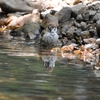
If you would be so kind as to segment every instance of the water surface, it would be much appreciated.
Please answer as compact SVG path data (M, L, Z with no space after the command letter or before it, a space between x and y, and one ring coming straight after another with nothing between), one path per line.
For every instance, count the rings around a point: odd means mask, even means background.
M40 54L39 56L40 51L38 47L24 41L20 41L16 40L9 41L1 39L0 40L0 100L100 100L100 76L99 71L93 71L92 68L83 64L79 66L72 64L66 64L68 63L62 64L57 61L56 60L55 66L52 71L53 72L48 72L44 66L44 64L42 60L41 59Z

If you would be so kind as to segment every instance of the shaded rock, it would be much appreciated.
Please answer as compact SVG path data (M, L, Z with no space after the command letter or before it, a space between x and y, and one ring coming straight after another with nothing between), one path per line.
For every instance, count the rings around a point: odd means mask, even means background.
M16 0L18 1L14 0L0 0L0 6L4 12L8 13L9 12L14 12L18 11L23 12L30 12L34 9L28 5L25 1L26 0Z
M84 10L84 13L82 15L83 21L89 21L90 20L89 15L88 9L87 8L85 12Z
M65 7L63 8L58 12L54 15L58 18L58 22L60 23L63 23L69 20L70 20L71 16L71 8L69 7Z
M91 18L95 15L97 11L93 10L89 10L88 13L89 11L89 17Z
M99 37L96 41L96 44L100 45L100 39Z
M96 26L97 34L100 38L100 21L99 19L96 23Z
M81 14L78 14L76 18L77 21L80 22L84 19L83 18Z
M92 20L95 22L99 20L100 18L100 13L96 13L96 14L93 18Z
M88 30L84 31L83 32L82 30L81 35L83 39L90 38L90 34Z
M95 29L90 29L89 32L91 37L97 36L96 35L97 33Z
M87 8L85 4L78 4L72 7L72 16L75 17L79 14L85 13L83 12L86 11Z
M82 22L80 23L80 27L82 30L86 30L87 28L87 26L85 22Z

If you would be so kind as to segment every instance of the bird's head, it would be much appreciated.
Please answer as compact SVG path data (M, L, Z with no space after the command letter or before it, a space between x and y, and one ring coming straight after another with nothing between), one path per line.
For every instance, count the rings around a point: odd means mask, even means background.
M58 32L57 31L57 26L55 24L51 24L51 22L48 26L48 31L52 33Z

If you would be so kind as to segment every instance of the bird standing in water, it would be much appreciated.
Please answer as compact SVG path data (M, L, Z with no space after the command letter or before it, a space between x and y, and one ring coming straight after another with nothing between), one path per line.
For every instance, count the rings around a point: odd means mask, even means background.
M52 45L56 46L59 40L58 39L59 37L57 33L57 29L56 25L52 24L49 24L45 31L44 32L42 37L42 41L45 43L43 44Z

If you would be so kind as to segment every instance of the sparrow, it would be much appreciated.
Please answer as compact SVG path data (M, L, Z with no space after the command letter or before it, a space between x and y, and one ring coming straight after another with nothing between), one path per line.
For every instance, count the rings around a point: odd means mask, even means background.
M42 39L43 43L48 45L52 45L56 46L59 40L59 37L57 33L57 29L56 25L52 24L49 24L45 31L43 31L45 32L41 34L43 34Z

